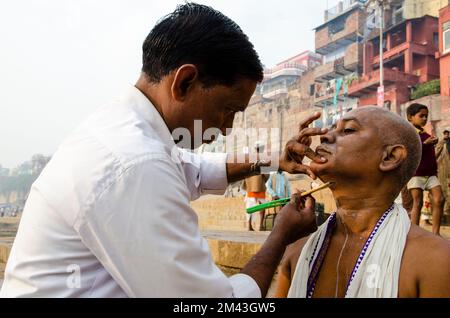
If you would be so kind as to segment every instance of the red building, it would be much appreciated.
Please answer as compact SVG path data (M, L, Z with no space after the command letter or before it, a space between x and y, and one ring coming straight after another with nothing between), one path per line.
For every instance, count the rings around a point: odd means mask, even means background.
M440 105L440 120L435 129L441 133L445 129L450 129L450 5L443 8L439 11L439 51L436 56L440 64L440 72L441 94L439 103Z
M441 9L439 13L439 41L440 43L439 48L439 52L440 53L436 54L438 59L439 59L441 72L440 76L441 84L441 96L450 96L450 6L446 7Z
M425 16L420 18L403 21L388 28L384 31L383 46L384 84L385 90L385 106L400 114L400 105L409 101L410 89L415 85L439 78L439 62L435 57L439 44L438 19L430 16ZM379 79L380 75L379 36L375 36L365 43L363 54L363 73L361 77L351 83L348 90L349 96L359 98L359 106L372 105L377 105L377 90L380 85Z

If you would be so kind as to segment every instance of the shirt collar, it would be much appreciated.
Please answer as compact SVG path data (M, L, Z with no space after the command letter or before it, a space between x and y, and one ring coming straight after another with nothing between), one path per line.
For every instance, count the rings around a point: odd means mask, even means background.
M414 127L418 133L423 133L424 131L424 129L422 128L417 128L415 125Z
M151 102L139 89L133 86L125 93L125 96L127 103L125 103L131 107L144 118L147 123L154 129L163 142L165 144L170 147L175 146L173 138L164 120L156 108Z

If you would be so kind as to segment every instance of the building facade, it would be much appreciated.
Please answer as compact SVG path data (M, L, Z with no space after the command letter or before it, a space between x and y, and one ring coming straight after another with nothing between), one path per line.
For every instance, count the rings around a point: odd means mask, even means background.
M400 114L400 106L409 100L411 89L418 84L439 78L439 62L434 58L439 46L438 25L438 19L430 16L425 16L420 18L402 21L387 28L383 35L383 55L384 77L385 107ZM359 98L359 106L377 105L377 90L380 85L380 40L378 36L374 36L364 44L363 62L363 71L362 76L354 80L349 87L349 96Z
M439 25L438 29L439 35L439 52L436 57L439 59L440 67L441 93L442 96L450 97L450 5L446 7L441 9L439 15Z
M364 6L365 1L348 0L350 1L340 1L337 6L325 11L325 21L315 29L315 45L316 52L324 56L323 65L315 68L315 105L324 109L323 125L329 125L339 116L348 111L357 107L357 99L352 97L347 94L347 90L348 84L351 79L359 76L362 72L363 60L362 56L363 50L362 41L364 38L367 14Z
M271 99L281 97L286 97L288 93L288 88L302 76L307 71L314 68L322 63L322 58L320 55L310 51L305 51L295 56L278 63L275 67L264 70L264 80L258 86L255 94L266 99Z

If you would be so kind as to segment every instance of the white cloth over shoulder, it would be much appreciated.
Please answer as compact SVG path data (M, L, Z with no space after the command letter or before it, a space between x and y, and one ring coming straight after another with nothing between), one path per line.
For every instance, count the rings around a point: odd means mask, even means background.
M398 287L401 262L407 236L410 229L411 222L405 209L401 205L394 204L392 210L388 213L378 229L375 233L362 258L352 280L351 280L346 293L346 298L394 298L398 297ZM317 231L311 235L301 252L288 295L288 297L307 298L307 290L308 278L313 265L323 243L326 231L330 218L325 223L321 225Z
M248 275L240 274L227 278L214 263L207 243L199 231L197 215L189 203L205 193L224 193L227 185L226 166L226 154L196 154L180 151L175 147L171 134L157 110L137 88L132 87L120 99L97 110L60 146L42 173L33 185L25 207L17 235L7 265L0 296L5 297L241 297L260 297L261 293L255 281Z

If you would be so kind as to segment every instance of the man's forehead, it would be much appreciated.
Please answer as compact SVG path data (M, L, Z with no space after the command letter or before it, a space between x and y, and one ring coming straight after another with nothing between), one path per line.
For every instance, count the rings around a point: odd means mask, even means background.
M365 107L357 108L344 115L345 116L341 119L345 121L352 120L357 121L361 123L370 124L375 124L384 118L385 118L389 111L378 107L372 106L367 106Z
M377 116L376 112L368 110L356 109L346 114L341 118L342 122L354 121L361 125L366 124L370 124L376 120Z

